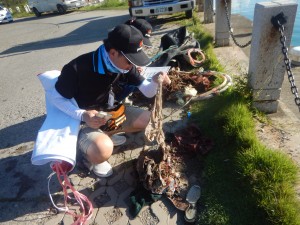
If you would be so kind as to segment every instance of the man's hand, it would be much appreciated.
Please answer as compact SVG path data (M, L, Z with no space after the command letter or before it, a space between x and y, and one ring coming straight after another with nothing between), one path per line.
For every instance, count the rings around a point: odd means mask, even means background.
M82 116L82 121L83 121L90 127L94 129L98 129L99 127L103 125L107 122L105 118L103 118L97 117L98 111L96 110L88 110L84 112Z
M137 71L141 74L144 70L144 67L137 67Z
M160 72L156 74L152 77L152 80L157 83L159 82L159 79L162 79L163 84L169 84L167 85L171 84L171 81L168 75L166 75L168 74L164 72Z

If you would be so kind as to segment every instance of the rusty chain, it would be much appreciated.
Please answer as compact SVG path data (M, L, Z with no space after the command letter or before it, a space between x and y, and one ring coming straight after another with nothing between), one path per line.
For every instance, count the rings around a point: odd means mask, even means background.
M251 44L251 40L249 41L245 44L242 44L244 45L238 43L234 35L232 30L233 30L231 26L229 15L228 5L227 0L224 0L225 5L225 9L227 21L227 23L230 35L232 38L232 39L237 46L241 48L244 48L250 45Z
M282 52L284 56L284 61L289 81L291 86L291 91L293 95L294 93L295 99L295 103L298 107L300 113L300 98L298 93L298 89L295 84L295 81L294 76L291 69L291 61L288 56L288 49L286 45L286 37L284 33L285 28L283 24L285 20L280 20L280 16L281 18L283 16L283 12L276 17L273 17L272 20L273 25L279 29L280 35L280 41L282 45ZM274 18L276 19L276 23L274 22Z

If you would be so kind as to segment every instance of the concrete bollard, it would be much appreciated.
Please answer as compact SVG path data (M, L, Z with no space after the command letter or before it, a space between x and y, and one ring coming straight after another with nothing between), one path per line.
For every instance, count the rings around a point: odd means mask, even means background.
M225 6L225 0L217 0L216 3L216 15L215 20L216 18L215 25L215 42L216 46L229 46L230 42L229 39L230 35L228 26L226 13ZM231 0L226 0L228 7L229 19L230 21L231 13Z
M16 6L15 8L18 13L22 12L21 11L19 7L20 6Z
M213 5L213 3L214 5L213 0L205 0L204 5L204 23L206 24L215 22L213 20L214 13Z
M297 4L289 1L284 2L274 1L270 2L257 3L255 7L250 55L248 78L248 83L253 92L253 106L259 110L266 113L273 113L277 112L278 102L280 96L281 88L286 70L284 62L284 56L282 52L282 45L280 42L280 33L278 29L274 27L271 21L272 17L277 15L282 12L287 16L287 23L284 24L285 30L284 32L286 37L286 46L290 46L291 39L297 8Z
M26 13L30 13L31 11L28 5L24 5L24 10L25 8Z
M196 5L198 5L198 12L203 12L204 10L204 6L203 1L205 0L196 0Z

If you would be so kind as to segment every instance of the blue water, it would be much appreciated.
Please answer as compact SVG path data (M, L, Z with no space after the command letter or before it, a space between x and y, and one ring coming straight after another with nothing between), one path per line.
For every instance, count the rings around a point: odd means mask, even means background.
M240 14L253 21L253 17L254 13L255 3L262 2L270 2L272 1L264 0L232 0L232 9L231 7L232 14ZM295 20L292 38L291 42L291 46L300 46L300 5L298 5L296 18ZM295 0L291 1L300 4L300 0ZM283 1L285 0L280 0Z

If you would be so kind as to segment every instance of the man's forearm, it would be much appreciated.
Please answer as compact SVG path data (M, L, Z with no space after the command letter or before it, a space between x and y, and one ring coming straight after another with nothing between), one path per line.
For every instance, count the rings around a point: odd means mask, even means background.
M68 115L75 119L81 120L82 116L82 114L86 111L82 109L81 109L69 99L65 98L59 94L55 88L54 89L48 92L48 95L49 99L53 105L54 105L59 109Z

